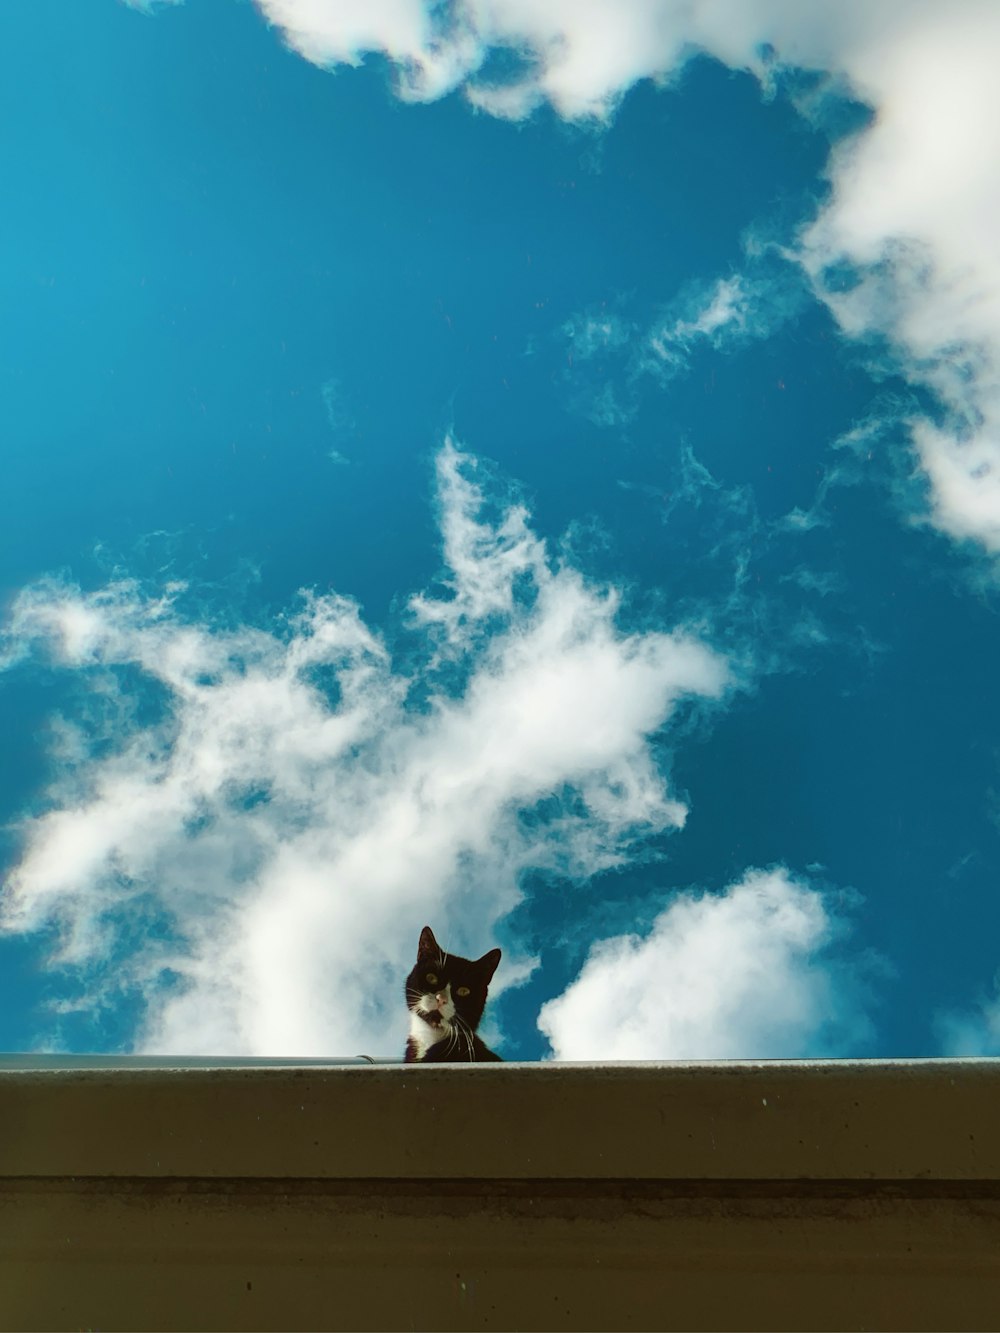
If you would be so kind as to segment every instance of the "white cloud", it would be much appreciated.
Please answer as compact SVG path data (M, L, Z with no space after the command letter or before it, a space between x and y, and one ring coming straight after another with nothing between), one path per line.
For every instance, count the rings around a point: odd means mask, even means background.
M331 5L319 0L257 0L262 11L294 48L318 64L357 63L367 51L380 52L398 65L403 96L430 99L460 86L473 104L496 115L520 119L546 101L565 117L609 119L624 92L641 78L670 79L697 50L751 73L770 88L781 65L825 71L876 109L873 124L836 152L831 169L833 196L795 250L849 337L884 337L913 383L927 385L944 401L948 420L913 422L915 452L931 486L932 521L943 531L1000 552L1000 251L995 242L995 219L1000 211L1000 84L993 69L1000 40L1000 7L992 0L841 0L835 5L786 0L500 0L459 0L449 5L413 0L359 0ZM484 79L482 66L495 49L519 55L519 73L500 87ZM855 284L827 280L847 267ZM801 95L806 114L820 99Z
M994 1056L1000 1054L1000 995L995 984L994 993L971 1008L963 1010L958 1009L937 1013L935 1020L935 1027L942 1052L945 1056L964 1057Z
M934 523L955 537L976 539L991 551L1000 551L1000 257L995 240L995 220L1000 204L1000 97L991 55L1000 41L1000 10L992 4L967 3L948 6L904 6L897 10L891 40L859 50L845 71L872 99L878 113L872 128L836 153L833 166L834 198L804 238L803 256L846 333L857 336L884 335L895 348L911 381L932 388L949 410L946 422L913 421L913 437L920 463L931 484ZM861 281L843 293L824 284L824 273L842 258L861 269Z
M716 282L705 299L698 303L698 307L686 317L677 317L664 323L650 335L650 347L655 355L666 361L684 359L692 344L704 339L718 346L723 329L741 331L746 328L748 313L748 295L740 278L733 276Z
M633 334L632 326L616 314L601 310L579 314L566 322L562 330L570 348L573 357L585 360L603 356L627 345Z
M147 15L154 15L159 6L167 7L171 6L182 5L185 0L123 0L124 5Z
M543 866L578 880L625 859L636 840L684 822L685 808L668 790L651 743L682 695L719 696L728 680L724 661L684 632L627 633L618 627L619 597L550 557L518 505L489 505L473 459L448 442L438 457L438 496L449 587L443 597L417 596L410 602L410 675L395 669L385 642L365 625L354 602L335 595L305 594L302 609L277 628L220 628L183 611L185 591L176 585L153 598L129 582L89 594L53 582L29 588L17 598L7 636L8 666L36 652L77 677L92 706L58 729L60 778L49 793L49 810L23 822L24 853L4 893L0 923L8 932L55 928L61 964L77 971L92 1001L119 987L134 987L148 1008L136 1044L147 1051L348 1055L360 1050L394 1053L403 1027L400 988L420 927L429 920L455 950L485 950L498 920L518 901L521 872Z
M545 546L530 530L527 511L522 504L510 504L493 525L483 513L483 490L474 478L477 461L461 454L448 441L435 460L444 558L450 576L447 582L452 596L447 600L419 595L412 598L411 609L419 623L438 626L451 643L461 639L474 626L494 616L509 616L514 610L516 588L528 582L540 588L547 582L548 573Z
M340 64L358 66L369 53L380 53L396 64L400 73L399 92L412 100L430 100L446 94L472 70L480 58L478 43L459 16L442 31L434 16L441 6L421 0L338 0L335 6L327 0L257 0L268 22L278 27L288 45L311 62L324 67Z
M690 287L678 296L644 334L633 358L633 374L648 372L667 378L683 370L698 346L707 346L721 352L747 341L767 338L802 308L803 296L801 280L790 279L788 263L775 264L773 254L750 256L746 272L719 278L710 284Z
M575 1060L757 1058L798 1057L839 1053L866 1040L870 1033L850 978L821 957L838 925L821 895L780 870L751 872L721 895L679 896L658 916L647 936L625 935L599 941L592 949L578 977L560 996L543 1005L538 1025L551 1044L556 1059Z

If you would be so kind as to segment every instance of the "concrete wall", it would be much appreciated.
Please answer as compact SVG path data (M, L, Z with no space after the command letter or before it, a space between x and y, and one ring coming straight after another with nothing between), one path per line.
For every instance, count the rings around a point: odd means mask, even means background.
M49 1069L0 1071L0 1328L267 1329L1000 1328L1000 1066L988 1061L723 1065L326 1067Z

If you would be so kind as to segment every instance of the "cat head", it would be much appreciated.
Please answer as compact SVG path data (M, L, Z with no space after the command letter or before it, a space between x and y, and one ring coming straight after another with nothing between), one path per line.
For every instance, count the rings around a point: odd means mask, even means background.
M409 1009L432 1026L450 1027L456 1015L474 1032L480 1022L486 1002L489 984L501 959L501 950L497 947L474 961L446 953L438 944L429 926L425 926L420 935L416 964L406 980L406 998Z

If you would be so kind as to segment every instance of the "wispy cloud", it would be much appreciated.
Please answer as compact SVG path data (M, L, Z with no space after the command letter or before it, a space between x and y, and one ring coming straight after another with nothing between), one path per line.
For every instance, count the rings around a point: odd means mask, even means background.
M566 366L562 376L572 387L571 405L595 425L619 428L632 420L638 409L638 385L648 375L663 384L685 373L700 349L726 353L753 341L767 338L799 313L806 300L807 288L799 268L769 245L763 245L751 234L746 238L744 268L711 281L688 283L644 325L627 318L603 304L575 314L558 331L566 346Z
M1000 999L995 986L993 995L966 1009L955 1009L938 1013L934 1024L942 1053L947 1056L967 1057L978 1056L994 1056L1000 1054Z
M83 704L57 728L57 770L44 812L23 821L23 854L3 894L2 927L8 931L52 930L58 942L54 961L78 979L81 1005L127 993L139 1006L135 1045L164 1051L307 1054L395 1051L399 1041L399 980L424 921L438 922L452 947L483 950L498 921L518 900L522 873L541 866L575 882L623 861L650 834L683 824L686 808L667 788L661 763L662 731L682 696L718 697L727 685L726 662L688 633L622 630L619 594L553 557L531 529L528 512L485 481L476 460L447 441L437 458L437 492L446 566L442 593L413 596L400 635L407 668L395 666L387 641L364 624L358 606L342 596L310 593L280 625L223 627L188 609L179 584L155 594L123 581L90 594L54 581L28 588L16 601L4 644L7 667L41 656L76 682Z
M147 15L152 15L161 7L165 8L182 5L185 0L123 0L124 5Z
M643 363L656 367L675 367L686 363L691 349L702 341L718 349L727 341L746 332L752 309L751 298L744 281L737 275L716 281L707 292L700 292L695 296L688 294L685 313L669 315L650 330L646 339L647 355Z
M605 306L578 313L563 323L556 336L565 344L565 366L562 379L570 386L570 405L594 425L610 428L625 426L634 416L637 408L634 391L634 372L636 329L633 323Z
M633 373L649 373L666 380L686 369L693 355L702 347L725 353L751 341L767 338L801 311L806 296L800 271L770 245L761 245L753 235L746 237L744 269L711 281L689 285L666 306L637 343L633 352Z
M595 943L577 979L560 996L543 1006L538 1023L558 1060L761 1058L837 1055L863 1047L871 1036L858 975L824 957L824 951L843 926L821 894L780 869L751 872L720 895L680 895L657 917L647 935L621 935Z
M339 444L354 431L356 423L348 405L346 394L340 381L335 378L330 378L321 385L321 397L328 426ZM341 449L331 448L328 452L328 457L335 463L346 466L351 460Z
M599 310L580 314L567 321L562 330L569 346L571 355L582 360L588 360L606 355L610 352L628 345L634 334L631 324L615 313L604 310Z
M826 87L849 91L874 109L872 123L835 151L830 167L831 198L791 249L849 338L881 341L902 373L934 395L942 410L934 417L915 414L911 426L914 451L930 488L929 520L946 533L1000 552L1000 256L993 233L1000 206L1000 83L995 79L994 54L1000 42L1000 10L992 0L957 0L946 6L931 0L844 0L836 5L803 4L798 0L718 0L698 5L676 0L464 0L449 5L407 0L322 5L313 0L257 0L290 46L317 64L358 63L369 51L384 54L398 69L400 95L428 100L460 86L471 103L492 114L520 120L545 101L565 117L608 122L623 94L640 79L670 80L697 51L754 74L769 93L781 87L784 68L826 72ZM488 57L498 51L514 55L514 73L500 82L491 77ZM814 89L809 96L794 94L803 114L821 114L824 97ZM734 309L720 292L719 328L733 324Z

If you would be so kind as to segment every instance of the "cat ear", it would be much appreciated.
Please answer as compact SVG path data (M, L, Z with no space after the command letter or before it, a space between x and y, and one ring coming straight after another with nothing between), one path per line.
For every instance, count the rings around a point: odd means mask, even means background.
M439 957L441 952L430 926L425 926L421 932L418 947L418 960L427 957Z
M488 983L494 974L501 959L502 953L498 947L490 951L477 961L476 965L485 975L485 980Z

